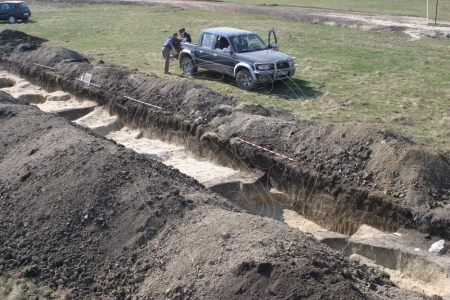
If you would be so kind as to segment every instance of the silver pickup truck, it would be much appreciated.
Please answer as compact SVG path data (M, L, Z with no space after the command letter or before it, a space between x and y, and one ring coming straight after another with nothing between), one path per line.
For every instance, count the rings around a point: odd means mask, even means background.
M180 66L185 74L192 74L196 73L198 67L216 71L231 76L235 77L238 87L245 90L253 89L257 83L266 83L291 78L295 73L296 67L295 58L279 52L274 29L269 30L268 39L268 45L266 45L258 35L249 31L232 28L221 27L217 28L206 29L201 32L197 44L186 43L182 43L179 58ZM274 39L274 43L270 43L271 35Z

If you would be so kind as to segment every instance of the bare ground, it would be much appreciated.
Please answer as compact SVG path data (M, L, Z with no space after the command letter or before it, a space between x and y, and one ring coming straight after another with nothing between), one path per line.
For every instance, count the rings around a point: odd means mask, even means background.
M216 195L188 176L73 124L64 118L43 113L23 100L18 100L0 92L0 120L1 126L0 163L2 171L0 175L0 273L31 278L54 289L67 290L76 298L129 299L238 299L333 298L344 299L399 298L418 299L427 297L397 289L373 269L352 264L343 255L324 246L312 237L276 221L250 215ZM3 51L11 52L10 56L2 61L3 67L51 90L61 89L106 106L130 125L142 129L149 136L159 136L175 142L183 140L198 156L203 148L218 162L241 162L247 167L265 169L271 185L287 192L302 213L325 212L322 225L339 232L353 233L366 221L381 229L411 227L432 235L449 238L448 211L450 163L444 155L379 126L360 124L321 125L292 118L287 112L255 106L236 106L236 100L185 81L167 81L152 75L138 73L115 66L90 64L80 54L58 47L40 48L41 39L5 30L0 36ZM291 164L238 142L234 137L241 137L299 160L299 164ZM87 87L73 80L87 72L93 74L94 82L104 88ZM162 107L163 111L155 111L124 99L123 94ZM36 67L35 63L55 67L55 72ZM303 199L318 200L320 208ZM208 10L216 7L217 3L208 3Z
M408 39L433 38L450 38L450 22L444 21L438 21L435 25L434 20L417 17L374 14L340 10L297 6L292 6L270 5L264 6L244 5L224 3L213 1L198 1L147 0L143 1L127 1L127 3L133 2L151 5L164 5L173 7L217 11L235 13L246 13L260 15L274 16L306 23L331 26L348 27L364 30L387 31L392 33L405 35ZM97 3L100 1L91 1Z
M0 191L1 197L0 271L3 275L30 278L39 286L46 286L77 299L297 299L305 298L322 299L330 298L347 299L399 298L422 299L427 297L396 288L373 268L351 264L344 256L300 231L294 230L277 221L248 214L208 191L194 180L175 170L74 125L65 118L41 112L38 108L16 100L0 91L0 106L2 130ZM39 299L52 296L31 290L29 295Z

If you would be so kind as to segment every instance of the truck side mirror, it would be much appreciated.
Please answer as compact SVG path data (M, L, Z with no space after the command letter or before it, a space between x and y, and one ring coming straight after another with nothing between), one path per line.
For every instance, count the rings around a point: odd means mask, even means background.
M279 50L279 47L277 43L273 43L269 44L269 49L271 49L277 51Z
M223 51L225 53L231 53L232 52L230 47L226 47L228 48L223 48L222 52Z
M276 35L275 30L276 29L272 28L268 31L268 48L277 51L279 50L277 42L277 39ZM271 42L271 36L273 33L273 42Z

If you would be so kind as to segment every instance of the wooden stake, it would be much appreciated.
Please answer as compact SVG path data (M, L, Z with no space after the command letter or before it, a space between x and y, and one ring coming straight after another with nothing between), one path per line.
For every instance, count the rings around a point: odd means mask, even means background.
M435 21L435 26L437 23L437 18L438 4L438 0L436 0L436 6Z

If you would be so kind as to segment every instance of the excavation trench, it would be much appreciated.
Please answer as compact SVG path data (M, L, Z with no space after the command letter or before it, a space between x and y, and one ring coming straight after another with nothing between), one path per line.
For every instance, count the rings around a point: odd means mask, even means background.
M308 187L303 186L302 195L305 199L298 201L299 190L287 188L280 171L276 167L266 168L244 168L229 156L211 146L205 147L205 143L197 141L185 132L171 130L169 135L163 129L164 123L152 128L160 130L144 130L135 125L140 122L134 118L132 122L128 119L110 113L112 109L101 105L96 101L77 97L62 91L47 92L23 79L2 71L0 75L0 89L19 99L24 100L46 112L59 114L79 125L89 128L94 132L179 170L195 179L211 190L225 197L230 201L251 213L285 222L289 226L312 234L318 239L332 248L342 252L356 262L375 266L390 275L392 280L401 287L418 291L431 295L450 295L450 288L447 284L450 271L450 261L445 257L428 253L428 245L423 242L423 234L412 230L400 229L395 234L382 231L361 223L361 220L352 223L352 216L358 219L357 213L349 209L348 213L340 212L342 224L332 224L323 219L329 209L330 202L320 201L318 206L301 204L305 202L330 197L324 194L315 194L308 192Z

